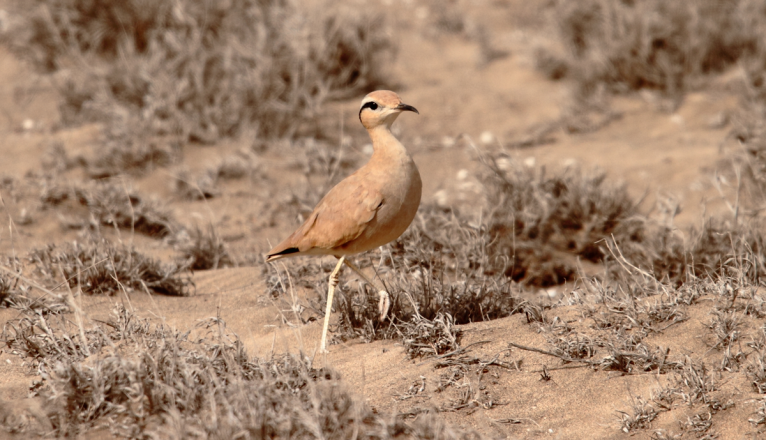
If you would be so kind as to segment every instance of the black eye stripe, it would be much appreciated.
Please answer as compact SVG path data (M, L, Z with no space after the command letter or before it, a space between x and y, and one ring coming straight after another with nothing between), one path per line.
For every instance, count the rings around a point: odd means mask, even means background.
M374 101L370 101L363 104L359 111L359 118L361 122L361 115L362 111L366 108L368 108L374 111L378 109L379 105Z

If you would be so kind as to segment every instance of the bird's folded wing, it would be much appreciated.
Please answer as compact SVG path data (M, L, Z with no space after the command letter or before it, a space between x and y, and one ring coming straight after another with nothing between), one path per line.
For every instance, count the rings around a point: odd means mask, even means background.
M382 195L376 190L357 185L352 180L343 182L328 193L319 203L305 224L299 230L303 236L297 246L302 251L312 248L333 249L343 245L359 237L374 217L383 200Z

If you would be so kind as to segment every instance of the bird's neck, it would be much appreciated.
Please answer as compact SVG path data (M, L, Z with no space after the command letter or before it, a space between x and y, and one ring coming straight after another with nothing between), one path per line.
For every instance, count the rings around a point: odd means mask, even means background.
M389 127L385 125L381 125L367 130L368 131L372 141L374 151L373 154L373 158L402 158L406 157L409 158L409 155L405 148L391 132Z

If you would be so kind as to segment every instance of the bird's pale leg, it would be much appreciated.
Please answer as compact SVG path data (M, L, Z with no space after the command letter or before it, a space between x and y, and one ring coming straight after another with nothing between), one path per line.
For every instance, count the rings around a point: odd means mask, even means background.
M355 272L367 282L371 286L378 291L379 299L379 321L384 321L390 307L390 297L388 293L383 289L379 287L368 277L354 264L348 260L345 260L345 264Z
M340 271L345 260L345 257L341 257L338 262L335 268L330 275L328 285L328 290L327 303L320 346L320 352L327 353L326 346L326 339L329 326L329 322L333 301L334 291L339 282Z

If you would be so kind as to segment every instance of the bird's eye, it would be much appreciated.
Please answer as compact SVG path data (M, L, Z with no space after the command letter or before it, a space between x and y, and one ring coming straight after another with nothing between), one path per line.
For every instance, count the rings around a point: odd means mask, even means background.
M378 106L375 102L371 102L369 108L372 110L377 110Z
M378 107L379 107L377 103L373 101L372 101L365 103L362 107L362 109L367 108L368 108L374 111L378 109Z

